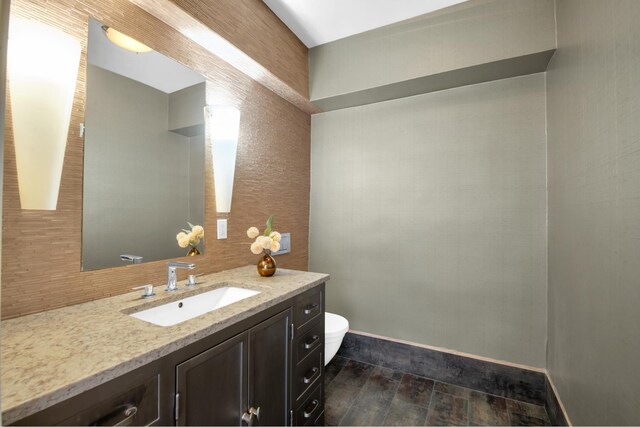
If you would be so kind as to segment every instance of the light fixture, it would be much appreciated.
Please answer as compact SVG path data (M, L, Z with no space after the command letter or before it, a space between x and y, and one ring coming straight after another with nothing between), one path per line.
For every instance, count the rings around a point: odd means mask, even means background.
M55 210L57 202L76 83L81 49L79 41L67 33L39 22L20 18L10 18L8 53L8 68L12 121L21 209Z
M111 42L117 46L129 51L136 53L146 53L152 51L152 49L144 44L114 29L105 25L102 28L106 36Z
M240 112L237 108L229 106L211 105L205 106L205 115L212 142L212 148L215 194L216 202L216 211L219 213L229 213L231 209L236 156L239 131Z

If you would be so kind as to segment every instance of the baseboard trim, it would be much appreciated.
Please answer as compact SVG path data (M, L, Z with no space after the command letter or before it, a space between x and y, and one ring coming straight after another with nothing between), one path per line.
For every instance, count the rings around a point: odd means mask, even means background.
M385 337L361 334L350 331L345 336L338 355L350 359L381 366L451 384L472 389L494 395L539 405L545 405L546 383L546 375L538 369L534 370L497 363L479 358L443 351L425 346L389 339Z
M546 375L547 389L545 407L553 425L572 426L573 425L570 419L556 387L547 370Z
M522 369L544 373L546 373L546 369L542 368L500 360L455 350L442 347L434 346L403 340L388 337L365 332L353 330L349 330L350 333L395 342L436 351L460 356L503 365L512 367Z

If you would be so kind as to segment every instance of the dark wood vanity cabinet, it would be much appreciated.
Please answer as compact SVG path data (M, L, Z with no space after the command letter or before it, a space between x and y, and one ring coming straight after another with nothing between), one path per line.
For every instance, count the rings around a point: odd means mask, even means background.
M287 425L290 415L288 398L289 392L291 309L286 310L266 320L250 329L176 366L176 384L177 388L175 410L176 425L242 425L243 421L247 424L264 425Z
M176 392L174 402L174 416L176 425L238 425L247 402L247 383L246 379L247 339L248 333L243 333L179 364L176 368Z
M324 286L319 286L296 297L294 311L293 370L293 402L292 425L324 425L324 407L323 403L324 393L324 318Z
M20 420L14 425L279 425L323 425L324 325L324 283L276 305L131 372Z
M292 321L291 308L284 312L265 321L250 330L249 335L249 350L248 389L249 399L247 407L259 410L259 418L255 421L260 425L270 426L287 425L290 420L290 404L289 400L290 392L291 340Z

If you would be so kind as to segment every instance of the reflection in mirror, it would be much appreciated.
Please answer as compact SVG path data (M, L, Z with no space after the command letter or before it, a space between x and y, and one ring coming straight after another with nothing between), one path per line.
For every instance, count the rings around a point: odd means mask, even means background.
M87 62L84 163L82 269L89 270L125 265L132 262L145 262L185 256L189 248L180 248L175 236L183 229L189 229L188 223L202 225L204 221L204 185L205 155L204 130L205 80L202 76L155 51L137 54L126 50L110 42L101 23L90 19ZM202 252L204 243L197 248Z

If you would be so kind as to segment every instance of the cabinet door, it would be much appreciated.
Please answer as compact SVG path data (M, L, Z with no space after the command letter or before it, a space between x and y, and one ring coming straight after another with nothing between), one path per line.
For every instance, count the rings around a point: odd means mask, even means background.
M207 425L212 426L225 425L229 426L241 424L241 417L247 406L246 373L247 347L248 333L244 332L178 365L176 369L176 384L177 388L176 405L176 424L180 426L185 425Z
M250 330L249 343L249 406L255 408L260 408L257 424L262 425L289 425L290 368L291 346L290 328L292 316L290 308L279 314L259 324Z

